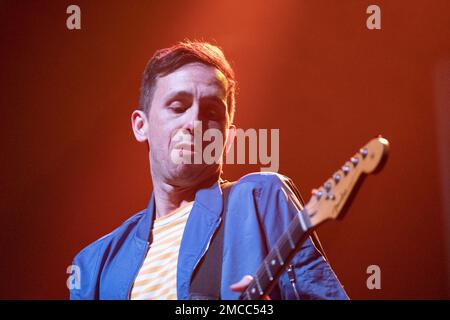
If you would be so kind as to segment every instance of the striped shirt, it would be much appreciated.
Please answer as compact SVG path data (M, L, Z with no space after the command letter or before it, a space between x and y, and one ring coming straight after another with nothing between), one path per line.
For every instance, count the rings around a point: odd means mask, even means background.
M155 219L152 231L152 241L143 264L135 280L131 295L131 300L177 300L177 293L176 282L178 255L181 241L186 222L193 205L193 201L188 203L169 214L160 218Z

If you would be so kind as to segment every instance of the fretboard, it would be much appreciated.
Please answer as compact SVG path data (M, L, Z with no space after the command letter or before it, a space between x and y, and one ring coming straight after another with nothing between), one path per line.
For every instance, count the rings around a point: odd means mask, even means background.
M269 293L278 278L285 269L295 254L298 249L307 237L311 228L309 217L305 210L297 215L290 223L287 230L279 239L272 248L254 275L252 280L246 290L239 297L240 300L259 300L263 298L263 296Z

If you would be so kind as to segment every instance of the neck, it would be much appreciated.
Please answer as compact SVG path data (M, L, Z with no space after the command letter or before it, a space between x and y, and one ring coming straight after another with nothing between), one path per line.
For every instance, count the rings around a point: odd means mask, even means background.
M163 181L158 181L158 179L152 178L154 193L156 209L156 217L159 218L165 216L182 206L194 200L197 191L203 188L211 186L214 183L218 181L218 177L211 177L207 179L191 186L186 187L182 187Z

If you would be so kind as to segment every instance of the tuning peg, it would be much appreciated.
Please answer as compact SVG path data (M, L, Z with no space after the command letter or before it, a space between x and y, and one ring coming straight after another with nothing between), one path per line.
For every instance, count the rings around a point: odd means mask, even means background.
M320 200L323 195L323 192L319 190L315 189L314 188L311 192L313 196L316 196L316 199L319 200Z
M355 168L359 162L359 158L355 157L352 157L351 159L351 163L352 163Z
M345 176L346 175L349 173L350 169L350 168L347 164L343 166L342 165L342 170Z
M339 181L341 180L341 175L337 173L333 176L333 178L336 184L340 182Z
M362 154L363 160L368 154L368 149L366 148L361 148L360 151L361 156Z
M325 191L328 192L331 190L332 186L333 185L329 182L326 182L324 186Z

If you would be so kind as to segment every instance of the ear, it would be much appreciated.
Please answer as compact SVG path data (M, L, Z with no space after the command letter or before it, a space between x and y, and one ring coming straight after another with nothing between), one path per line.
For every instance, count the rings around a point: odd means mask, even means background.
M148 140L147 134L149 125L147 117L144 111L140 110L134 110L131 116L131 123L133 131L135 137L138 142L144 142Z
M235 136L236 136L236 126L232 124L228 126L228 133L227 133L225 149L226 153L228 153L233 144Z

